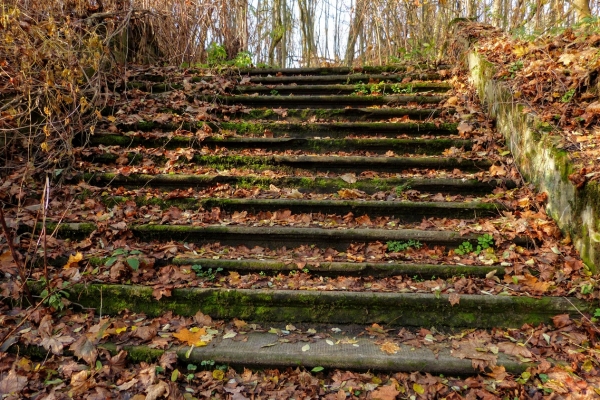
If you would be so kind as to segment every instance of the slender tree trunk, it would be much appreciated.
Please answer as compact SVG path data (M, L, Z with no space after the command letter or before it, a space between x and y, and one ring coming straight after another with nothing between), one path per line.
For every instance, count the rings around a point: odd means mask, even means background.
M355 49L358 38L361 33L363 24L363 16L364 0L357 0L354 9L354 17L352 20L348 36L345 59L345 65L351 66L354 60L355 54Z
M591 11L589 3L589 0L573 0L572 3L574 9L575 9L577 20L578 22L581 21L586 18L591 17Z

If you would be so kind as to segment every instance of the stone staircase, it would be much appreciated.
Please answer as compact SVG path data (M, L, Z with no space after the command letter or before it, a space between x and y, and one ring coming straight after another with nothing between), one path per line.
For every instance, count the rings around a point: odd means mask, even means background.
M506 329L551 322L555 315L590 312L591 303L575 298L572 284L550 279L540 265L559 270L565 261L583 268L568 244L550 251L542 236L531 235L533 227L518 225L521 217L541 212L517 201L532 193L513 176L502 155L502 145L479 133L490 123L480 120L446 80L449 76L445 67L373 67L360 70L329 68L240 71L238 76L223 78L192 70L167 77L155 71L141 71L115 89L119 94L112 98L94 135L80 142L76 172L61 190L73 200L71 208L52 211L63 264L68 253L81 252L89 264L86 276L75 275L63 279L79 283L67 289L72 301L103 316L127 312L142 313L148 317L206 315L230 325L219 325L208 343L184 348L166 332L173 347L154 351L153 357L174 349L185 363L213 359L216 363L261 368L296 366L461 375L481 373L481 367L499 365L517 375L533 364L532 358L489 343L478 345L481 336ZM149 354L150 348L142 343L109 343L102 344L110 350L122 346L132 355ZM386 341L396 347L384 349Z

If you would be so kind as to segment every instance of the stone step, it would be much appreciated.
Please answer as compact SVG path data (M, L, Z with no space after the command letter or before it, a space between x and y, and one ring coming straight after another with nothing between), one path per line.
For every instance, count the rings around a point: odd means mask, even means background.
M485 232L479 235L471 234L462 235L458 232L452 231L421 230L417 229L381 229L375 228L333 229L301 227L267 226L242 226L238 225L216 226L160 225L147 224L143 225L130 225L129 230L137 237L146 241L155 239L160 240L181 240L201 244L218 242L224 245L238 245L242 244L248 247L259 246L265 248L275 249L284 247L291 248L296 247L301 244L330 247L344 252L351 243L360 243L398 241L406 242L411 241L417 241L430 247L441 246L448 248L456 248L466 241L475 243ZM527 246L533 244L531 240L523 237L515 237L512 242L521 246ZM61 232L65 235L66 231Z
M487 329L496 327L519 328L524 324L536 325L542 323L550 323L553 316L561 314L576 316L592 311L593 304L574 298L548 296L538 299L529 297L490 295L460 295L459 303L452 305L448 294L362 292L297 290L191 288L170 290L170 296L163 296L157 301L153 294L154 288L145 286L98 284L76 284L64 289L79 306L107 315L116 315L126 310L144 314L149 317L157 317L169 312L179 315L191 317L199 311L216 319L241 319L248 322L297 324L308 323L369 325L375 323L389 327L433 327L438 328L451 327ZM32 287L33 294L39 294L43 289L43 285L37 284Z
M125 175L114 173L89 173L73 176L70 180L83 179L93 185L108 186L141 187L147 186L167 189L178 188L193 188L208 187L220 184L236 185L240 187L263 187L268 188L273 185L279 188L297 188L300 192L335 193L342 189L357 189L372 194L376 192L395 189L400 190L410 189L428 193L461 194L465 195L491 193L495 188L502 187L509 189L517 187L513 180L495 179L485 182L474 179L442 178L396 178L358 179L355 183L350 183L340 178L310 178L294 177L272 178L256 176L212 175L182 174L135 174Z
M371 78L366 78L365 83L361 80L352 85L350 79L340 80L332 77L327 80L335 82L331 84L322 84L309 80L304 83L302 77L295 77L289 84L265 83L254 84L255 79L259 81L266 78L254 78L250 80L251 85L244 84L235 87L232 92L238 94L251 94L294 95L348 95L355 94L359 95L384 94L406 94L426 92L446 92L452 87L448 84L443 82L426 82L418 81L406 83L397 82L389 84L390 78L380 83L369 83ZM160 83L149 81L131 81L126 84L127 89L135 89L150 93L163 93L175 90L185 90L184 84L176 82ZM194 87L185 91L188 95L194 93ZM120 88L114 88L118 92Z
M351 212L355 215L386 216L395 217L407 222L419 222L425 218L437 217L448 218L473 219L488 216L495 216L507 208L498 203L472 202L428 202L398 201L348 200L320 200L229 198L207 198L203 199L189 198L175 198L151 197L103 196L102 201L109 206L132 200L140 205L159 205L163 210L172 207L178 207L182 209L210 209L217 207L226 212L245 211L254 214L263 211L289 210L293 213L318 213L340 215L345 215Z
M376 96L346 96L342 95L318 96L246 96L240 95L224 96L188 95L188 101L193 102L194 100L206 102L214 102L225 105L243 105L252 107L315 108L335 109L341 107L357 107L362 108L372 106L390 106L410 104L439 104L445 100L446 96L430 95L398 95Z
M89 144L93 146L113 146L130 147L143 146L147 148L153 148L160 147L168 149L187 148L223 148L235 150L244 149L262 149L275 151L288 150L302 150L315 153L337 151L353 151L362 150L380 154L392 151L402 155L406 153L435 155L453 147L469 151L473 145L470 140L445 138L427 139L416 138L412 139L377 138L365 139L329 139L276 137L272 138L256 137L210 137L199 139L193 136L188 136L168 134L124 134L118 135L106 133L97 133L89 138Z
M276 225L253 226L237 225L206 225L202 226L149 224L131 224L126 227L136 237L144 241L157 240L178 240L200 244L219 242L223 245L244 245L248 247L260 246L264 248L275 249L284 247L293 248L302 244L333 248L344 252L351 243L389 242L418 242L429 247L442 246L451 249L457 248L464 242L476 243L485 232L478 234L461 234L455 231L447 230L398 229L362 228L328 228L296 227ZM87 236L97 229L94 223L70 223L66 221L58 225L54 223L46 223L47 231L55 231L58 238L79 238ZM518 236L509 241L517 245L526 247L534 245L531 239ZM24 232L31 229L24 226L18 232Z
M324 84L304 85L241 85L236 87L232 92L241 95L251 95L255 94L276 96L277 95L284 96L295 95L293 96L320 95L359 95L363 96L372 95L377 95L410 94L427 92L432 93L447 92L452 87L446 83L417 82L412 83L378 84L360 84L356 85L338 84L322 85Z
M436 135L443 136L454 135L458 133L456 123L400 122L385 123L379 122L346 122L324 123L287 123L265 122L221 122L217 123L209 122L158 122L141 119L135 122L117 122L116 127L122 132L137 131L151 131L156 130L168 132L174 132L182 130L193 132L199 130L204 131L205 125L213 132L234 133L241 135L283 137L299 137L312 138L317 137L344 138L350 135L394 137L403 136L421 136Z
M317 76L334 75L360 73L361 74L380 74L387 73L391 74L401 72L411 71L426 72L432 72L450 69L450 65L441 64L436 66L423 64L421 65L406 66L402 65L374 66L350 67L314 67L292 68L243 68L236 71L236 75L261 76L271 75L276 76L312 75Z
M451 341L436 343L434 350L426 347L417 348L411 346L400 344L395 354L388 354L382 351L379 342L374 339L333 334L330 338L294 342L274 334L254 332L231 339L216 338L206 346L190 348L186 347L175 348L178 358L183 363L201 364L203 360L213 360L218 364L260 369L284 368L302 366L308 369L319 367L323 368L362 371L391 371L404 372L425 371L431 374L458 375L470 375L482 372L474 367L472 360L467 358L463 359L453 355ZM522 362L516 358L503 353L498 353L496 365L503 366L507 372L518 375L536 364L531 362ZM150 348L139 346L124 348L130 352L143 351ZM104 345L102 347L118 352L116 347Z
M275 85L288 85L292 84L305 85L348 84L356 84L361 83L368 84L372 82L377 83L381 82L396 83L416 81L437 81L444 79L438 72L404 72L406 73L364 74L357 73L345 74L315 75L287 75L275 76L251 76L248 82L252 84Z
M463 275L470 277L485 277L492 272L501 277L504 273L504 268L500 265L472 265L440 264L429 264L386 262L361 262L314 262L308 261L302 263L302 270L306 270L312 275L339 276L365 276L384 277L402 275L413 277L426 278L436 277L441 278L450 278ZM205 271L210 268L214 270L221 269L226 272L235 271L245 273L254 272L283 273L299 270L298 264L294 262L285 262L273 260L239 259L216 259L190 255L182 255L170 260L171 264L184 266L201 265Z
M200 365L210 359L216 365L270 370L274 368L283 368L296 367L361 371L407 372L421 371L446 376L466 376L482 373L480 369L475 368L471 359L453 351L456 344L449 340L432 343L432 348L411 346L400 343L392 354L385 352L381 349L382 339L358 337L352 335L361 334L354 326L317 326L326 333L306 334L298 338L293 333L289 336L284 333L244 332L238 333L232 338L225 339L223 335L217 335L207 345L199 347L174 346L166 350L159 349L146 345L134 345L127 343L101 342L97 347L115 356L124 349L130 362L158 363L161 357L173 352L180 363ZM489 359L509 373L518 375L537 365L533 362L500 352L494 353L495 349L480 347L480 360ZM47 358L47 353L43 348L33 345L12 345L7 352L39 359ZM66 348L63 355L74 356L72 351ZM340 330L338 334L330 334L331 329Z
M476 171L487 170L494 164L488 160L483 160L448 157L405 157L355 156L289 156L279 155L257 156L222 155L192 155L189 161L185 158L180 159L177 163L183 165L202 165L217 169L246 168L253 170L260 171L265 169L286 171L290 169L296 169L327 172L336 171L360 173L364 171L389 172L401 172L407 169L449 170ZM99 164L112 164L122 155L127 156L130 161L129 165L143 164L145 159L151 159L157 168L170 161L167 157L154 156L135 150L118 154L107 153L92 155L84 159Z
M271 120L291 122L305 122L313 120L318 121L338 122L359 121L378 121L392 119L408 118L411 120L425 120L435 118L441 115L445 112L449 115L454 114L455 109L423 108L389 107L387 108L355 108L313 109L309 108L299 109L283 109L261 108L240 111L233 114L227 114L237 119L248 120Z

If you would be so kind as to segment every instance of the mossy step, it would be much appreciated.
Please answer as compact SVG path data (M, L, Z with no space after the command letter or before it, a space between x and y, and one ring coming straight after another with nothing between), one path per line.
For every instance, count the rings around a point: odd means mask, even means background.
M283 247L294 248L301 244L314 245L321 247L331 247L344 252L351 243L360 243L398 241L418 241L431 247L439 245L448 248L456 248L466 241L476 242L484 232L480 235L470 234L461 235L457 232L451 231L429 231L414 229L390 229L362 228L348 229L302 228L279 226L241 226L237 225L221 226L158 225L147 224L143 225L130 225L129 228L132 233L143 240L165 239L199 243L211 243L218 242L224 245L245 245L249 247L257 246L274 249ZM531 240L524 237L517 237L511 241L518 245L526 246L531 244Z
M139 206L152 204L157 205L164 209L174 206L184 209L210 209L217 207L227 212L244 211L254 213L284 209L288 209L295 213L317 213L343 215L351 212L355 215L384 216L396 217L408 222L418 222L424 218L435 217L470 219L481 217L497 215L502 210L506 210L503 205L496 203L470 202L428 202L394 201L350 200L310 200L288 199L254 199L220 198L197 199L193 198L177 198L173 199L158 197L147 198L138 196L132 198L124 197L106 196L103 200L104 204L112 205L129 200L135 201Z
M519 328L524 324L536 325L551 322L552 317L561 314L576 316L594 311L595 303L572 298L560 297L548 297L538 298L512 296L460 295L460 303L452 305L449 300L449 295L442 294L327 291L199 288L173 289L170 296L156 300L153 294L154 288L145 286L100 284L76 284L63 290L82 307L95 310L103 315L116 315L126 310L137 313L143 313L150 317L158 317L168 312L178 315L191 317L200 311L216 319L231 319L236 318L251 322L350 324L366 325L376 323L390 327L467 327L484 329L498 327ZM39 284L32 284L32 293L39 294L44 288Z
M443 151L452 147L463 148L468 151L472 148L472 140L442 138L430 139L395 139L391 138L363 139L329 139L295 138L227 137L210 137L199 140L193 137L176 135L170 136L147 138L137 135L129 135L101 134L97 133L89 138L89 144L93 146L103 145L108 146L117 145L123 147L143 146L147 148L163 147L168 149L187 148L201 148L206 147L210 148L245 149L256 148L275 151L288 150L303 150L316 153L335 151L355 151L362 150L381 154L391 151L401 154L405 153L435 155L443 153Z
M252 94L257 93L262 94L285 95L319 95L366 94L376 93L383 94L403 93L405 94L425 92L447 92L451 87L448 83L434 82L415 82L413 83L372 84L366 83L357 85L339 84L307 84L279 85L273 88L273 85L265 86L251 86L243 85L237 86L233 89L233 93L240 94ZM181 83L161 83L138 81L131 81L126 84L127 89L137 89L151 93L162 93L174 90L184 90L184 85ZM193 93L193 89L186 91L187 95Z
M446 92L452 88L446 83L416 82L415 83L377 84L368 84L356 85L338 84L322 85L324 84L306 85L295 85L241 86L236 86L233 92L237 94L253 94L257 93L261 95L347 95L352 94L369 95L373 92L379 95L390 95L395 93L402 94L409 94L425 92Z
M383 353L375 339L358 337L355 343L342 343L353 337L334 334L328 339L323 338L311 341L308 351L301 350L307 342L284 342L277 334L253 332L239 335L235 340L225 339L220 335L214 338L207 346L199 347L176 346L163 350L143 345L116 344L112 342L100 343L97 347L105 350L115 357L121 350L127 351L127 360L136 363L157 363L165 353L175 353L179 361L184 365L191 364L200 365L207 360L212 360L218 365L259 369L286 368L294 368L302 366L308 369L316 367L345 370L366 371L413 372L462 376L482 373L473 367L473 361L452 356L450 342L436 343L436 351L424 347L418 348L401 344L397 352L393 354ZM506 372L519 375L536 364L521 362L503 353L498 353L497 365L503 366ZM7 351L13 354L18 354L42 360L48 357L47 351L40 346L30 345L12 345ZM73 356L73 352L65 348L63 355ZM346 326L334 326L345 332ZM330 345L327 340L335 344Z
M249 82L253 84L276 85L303 84L301 85L319 84L323 85L328 84L353 84L362 83L367 84L370 82L382 82L395 83L405 81L437 81L442 79L441 75L436 72L407 72L403 73L371 74L362 74L356 73L348 74L316 75L274 76L251 76Z
M271 123L249 122L223 122L210 127L216 129L235 131L239 134L251 134L263 136L267 130L272 133L275 138L284 135L292 137L303 137L307 138L316 137L344 138L350 134L377 136L390 136L394 137L400 135L420 136L427 135L453 135L458 134L457 123L407 122L390 123L382 122L343 122L321 123Z
M244 120L272 120L292 122L305 122L311 120L326 120L330 122L367 121L373 121L407 117L411 120L424 120L438 117L444 112L450 115L456 113L454 108L430 108L388 107L386 108L349 108L315 109L308 108L298 109L286 109L260 108L236 110L228 110L224 114L219 108L206 111L217 120L222 120L226 117ZM164 113L171 113L180 115L186 113L187 106L182 106L178 108L159 108L158 111ZM114 115L116 106L104 107L101 112L103 116Z
M515 181L498 179L485 182L474 179L436 178L401 178L359 179L354 183L350 183L340 178L314 178L294 177L272 178L254 176L175 174L136 174L124 175L113 173L88 173L73 176L72 179L82 178L91 184L100 185L135 187L149 186L167 189L176 188L195 188L208 187L219 184L228 184L240 187L263 187L268 189L272 184L279 188L297 188L301 192L326 193L335 193L342 189L358 189L370 194L380 191L409 189L431 193L461 194L465 195L488 193L499 187L510 189L517 187Z
M313 67L291 68L242 68L236 71L236 75L247 75L251 76L264 75L273 75L277 76L288 75L329 75L352 74L360 73L361 74L378 74L403 72L409 70L423 72L433 72L450 68L451 66L442 64L435 66L422 64L409 66L401 65L372 66L352 67Z
M502 276L505 268L498 265L487 266L481 265L475 266L430 264L392 263L360 263L338 262L325 262L313 263L309 261L301 268L313 274L322 275L354 275L382 277L399 275L416 276L423 278L437 277L442 278L449 278L462 275L472 277L484 277L495 270L497 275ZM216 270L220 268L226 271L255 272L281 272L298 271L300 267L294 262L284 262L273 260L258 260L252 259L238 260L205 258L198 256L177 256L171 262L176 265L201 265L205 270L209 268Z
M320 96L245 96L241 95L225 96L206 96L202 95L196 96L188 96L188 101L192 102L195 100L227 105L244 105L254 107L272 107L295 108L336 108L348 106L355 107L364 107L380 105L389 105L389 106L412 103L419 104L438 104L445 100L446 96L404 95L374 96L347 96L341 95L337 96L333 95L329 96L324 95Z
M412 120L424 120L437 117L442 113L442 109L432 108L405 108L392 107L388 108L360 108L314 109L309 108L301 109L286 109L285 112L277 112L270 108L264 108L252 109L248 111L240 111L234 114L235 118L246 120L272 120L292 122L305 122L309 120L314 119L333 121L373 121L397 118L408 117ZM445 110L449 114L453 114L455 110L452 109Z
M399 157L333 156L283 156L279 155L259 156L215 155L194 155L190 161L180 160L179 164L191 164L209 166L213 168L223 169L240 168L244 167L257 170L272 169L280 168L284 170L297 169L315 171L338 171L359 173L365 171L390 172L400 172L406 169L452 170L459 169L463 171L479 171L489 169L493 163L488 160L476 160L448 157ZM153 159L159 167L170 160L165 157L154 156L135 151L126 153L133 164L138 164L146 158ZM119 156L110 152L84 158L96 163L110 164L115 162Z
M426 122L398 123L364 122L302 123L273 123L251 122L228 122L212 123L198 122L164 123L142 120L131 123L118 123L117 128L125 132L133 130L146 131L160 130L167 131L187 130L193 132L204 128L206 124L214 132L234 131L241 135L264 136L266 131L271 131L274 137L320 137L343 138L352 134L367 136L378 136L395 137L401 135L419 136L428 135L454 135L458 133L456 123L430 123Z

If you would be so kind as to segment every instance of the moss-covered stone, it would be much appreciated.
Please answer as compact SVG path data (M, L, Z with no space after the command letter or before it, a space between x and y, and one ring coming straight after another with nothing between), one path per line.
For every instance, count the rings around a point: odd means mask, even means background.
M72 298L78 299L78 303L84 307L94 308L99 312L102 303L102 315L114 315L127 309L153 317L172 311L177 315L192 316L198 311L219 319L237 318L250 321L330 323L335 324L370 324L375 322L391 326L476 327L480 328L503 327L519 327L526 323L532 324L547 323L557 314L569 313L574 315L591 310L592 304L578 300L549 297L538 299L527 297L463 295L459 304L452 306L447 295L436 296L432 294L404 294L357 292L289 291L214 289L174 289L171 296L157 301L153 297L151 287L93 284L89 285L75 285L69 289Z

